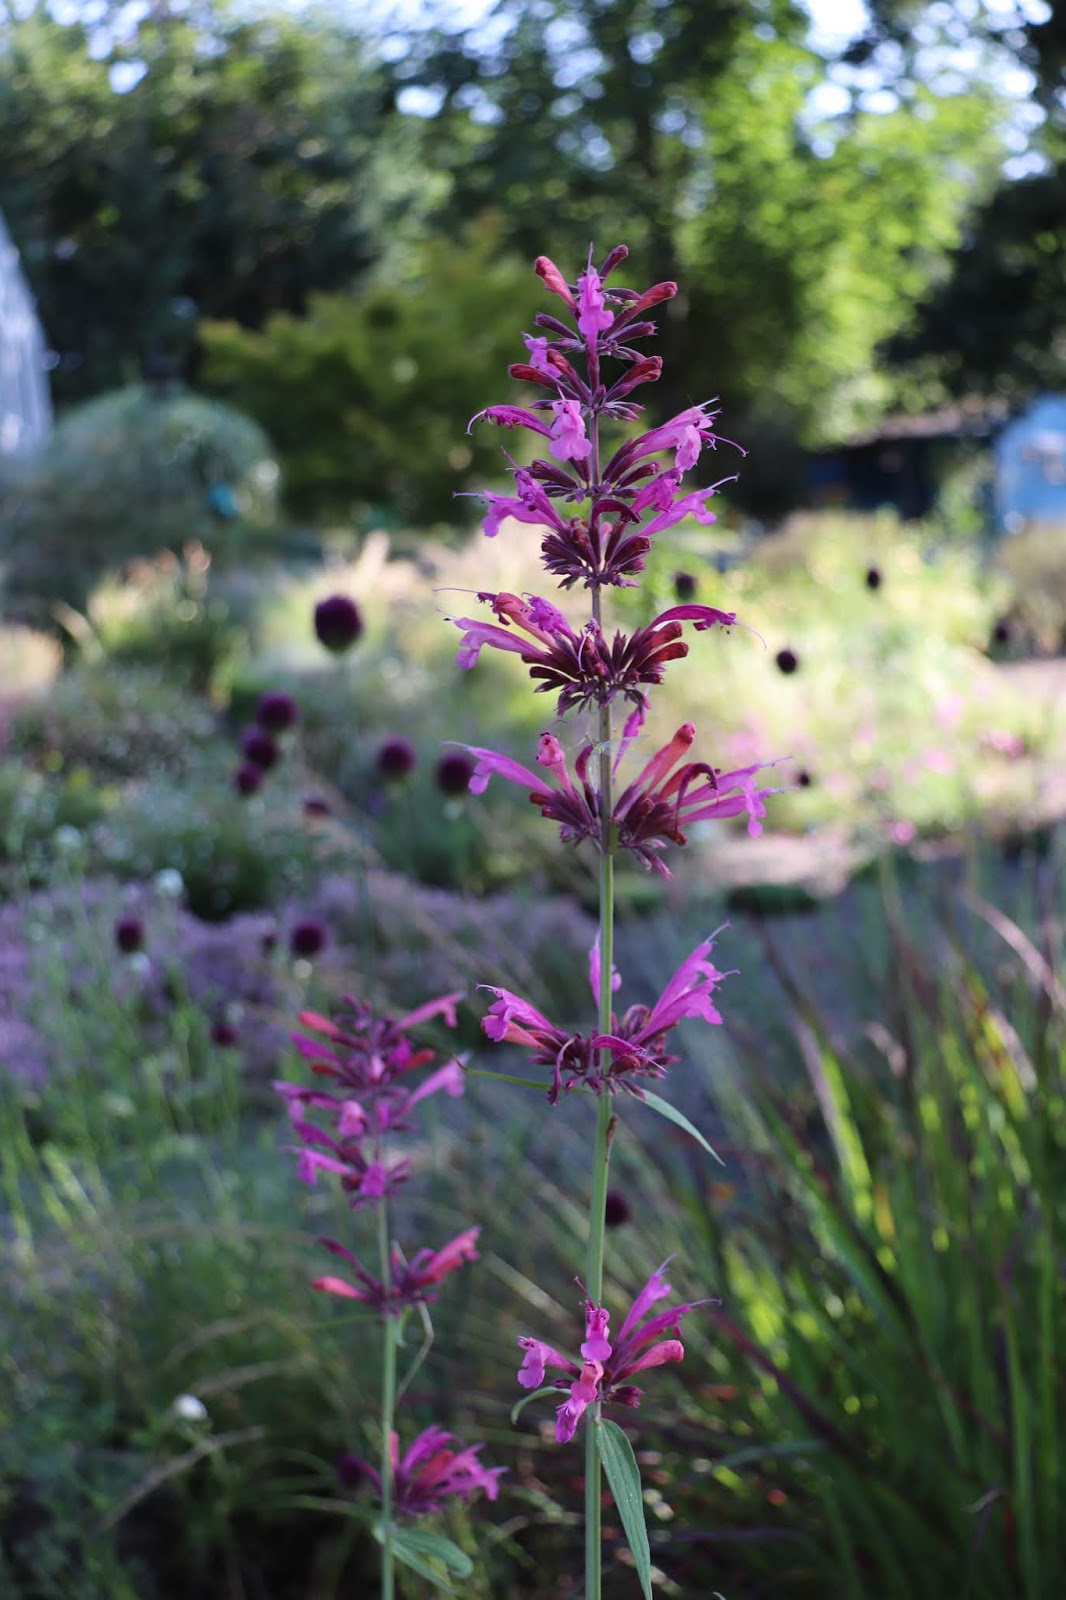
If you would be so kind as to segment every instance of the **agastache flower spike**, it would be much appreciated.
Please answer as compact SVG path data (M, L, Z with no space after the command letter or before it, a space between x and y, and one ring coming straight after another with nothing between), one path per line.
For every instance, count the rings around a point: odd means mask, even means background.
M552 1387L570 1392L557 1412L556 1435L558 1443L570 1442L585 1411L595 1403L614 1403L637 1408L644 1391L626 1381L639 1372L684 1359L684 1349L679 1336L681 1318L709 1300L686 1303L654 1317L646 1316L652 1306L671 1292L664 1275L665 1261L640 1291L613 1342L609 1336L609 1316L605 1308L585 1300L586 1336L580 1348L581 1362L572 1359L544 1342L524 1336L516 1341L525 1353L518 1375L519 1385L530 1390L543 1386L548 1368L563 1370L565 1377L551 1380Z
M693 407L622 445L592 483L589 477L593 446L589 431L604 417L633 422L643 409L627 398L636 387L660 378L661 358L642 355L619 341L639 339L656 330L638 316L676 294L676 285L666 281L643 292L606 286L606 278L626 255L621 246L610 253L599 272L590 263L575 285L567 284L555 264L541 256L535 270L577 322L576 334L560 319L540 313L535 321L544 333L524 338L531 360L511 367L512 377L554 390L555 398L538 399L530 409L506 405L490 406L476 416L506 427L524 427L549 440L550 461L535 460L526 475L541 484L543 496L588 503L587 513L565 520L555 511L533 503L527 487L515 497L490 495L485 531L491 537L508 514L523 522L540 522L546 531L542 547L546 567L568 587L579 581L596 590L604 585L630 585L641 570L653 536L689 516L705 524L715 520L706 503L720 485L680 493L681 477L698 461L703 449L721 442L713 427L717 414L711 402ZM609 382L600 377L600 362L608 357L625 363L629 368ZM590 370L587 384L568 359L571 352L585 355ZM669 467L652 458L673 451ZM551 412L550 423L537 413Z

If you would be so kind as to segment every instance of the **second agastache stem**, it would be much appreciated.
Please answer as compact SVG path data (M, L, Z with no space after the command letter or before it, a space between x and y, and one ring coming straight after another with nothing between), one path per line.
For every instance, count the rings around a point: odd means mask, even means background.
M382 1319L381 1423L382 1434L380 1460L381 1532L382 1553L381 1568L381 1600L394 1600L395 1586L393 1549L392 1545L394 1476L392 1458L392 1439L394 1430L397 1365L397 1322L386 1314ZM388 1206L384 1198L378 1206L377 1227L381 1282L389 1283L391 1275L391 1249Z

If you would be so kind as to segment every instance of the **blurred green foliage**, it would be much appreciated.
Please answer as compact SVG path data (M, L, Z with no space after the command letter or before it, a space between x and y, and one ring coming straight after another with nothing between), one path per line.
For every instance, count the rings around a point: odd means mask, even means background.
M214 0L190 8L162 3L131 28L112 12L60 19L42 2L5 11L0 73L0 142L7 153L0 179L0 204L22 253L50 339L61 360L53 379L61 401L79 399L162 370L190 375L197 317L234 317L253 326L278 310L301 311L310 292L343 287L408 233L436 189L413 170L405 130L394 122L394 137L382 144L379 127L389 99L384 79L351 28L323 10L267 8L254 12Z
M10 749L40 771L69 773L84 770L101 782L123 782L153 776L177 780L204 762L204 752L219 735L217 718L203 702L191 697L180 684L168 682L158 670L90 668L65 674L47 697L36 698L19 709L12 723Z
M317 296L304 317L278 314L258 333L231 324L206 323L200 331L206 353L205 380L263 426L281 455L288 501L301 514L344 517L358 512L382 525L469 521L467 502L454 499L457 484L501 474L500 435L487 425L466 436L469 418L493 399L506 398L508 362L524 356L515 328L530 328L543 297L527 266L502 248L499 225L488 220L462 241L429 240L403 277L380 283L357 296Z
M56 604L84 613L90 592L103 576L134 560L199 541L234 553L274 519L278 471L266 438L252 421L223 404L193 395L133 387L100 397L66 414L43 453L22 471L0 504L0 560L5 606L43 622L56 622Z
M300 509L373 507L380 517L456 515L445 490L484 470L480 444L465 458L454 425L498 394L504 359L522 353L496 326L495 305L510 280L518 309L534 300L512 264L546 250L575 272L593 238L600 249L623 237L633 249L632 279L677 278L685 291L661 317L665 378L650 404L660 412L719 391L734 434L755 451L738 492L747 507L775 516L804 492L801 447L874 421L888 407L924 408L959 390L1024 392L1054 381L1062 282L1060 38L1053 19L1010 15L992 5L929 8L872 0L865 31L853 39L812 37L807 9L791 0L709 9L697 0L650 7L645 0L500 0L490 27L469 30L443 15L384 34L316 12L243 11L212 0L190 12L164 3L124 32L110 18L58 21L42 1L7 18L0 68L0 142L13 153L0 176L0 198L59 359L53 380L62 401L150 373L200 378L208 323L211 369L278 436ZM453 403L441 374L449 359L457 381Z

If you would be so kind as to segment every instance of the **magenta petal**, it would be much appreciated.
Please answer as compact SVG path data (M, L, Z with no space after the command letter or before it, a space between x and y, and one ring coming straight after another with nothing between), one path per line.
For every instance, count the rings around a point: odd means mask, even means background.
M671 1292L670 1287L664 1276L665 1268L668 1263L664 1262L660 1268L653 1272L635 1300L616 1338L615 1344L617 1349L626 1343L634 1329L651 1305Z
M737 619L735 613L729 613L695 603L679 605L671 608L656 617L651 625L652 629L670 621L695 621L697 631L705 631L716 624L725 627L735 626Z
M497 775L528 789L543 793L547 788L542 779L517 762L492 750L448 741L466 750L476 758L477 764L469 785L470 792L477 794L484 792L491 777Z

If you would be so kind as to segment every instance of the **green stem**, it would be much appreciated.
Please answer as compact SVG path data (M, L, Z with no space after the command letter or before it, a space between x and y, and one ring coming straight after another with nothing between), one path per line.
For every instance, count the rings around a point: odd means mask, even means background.
M599 786L601 810L601 846L599 876L599 1031L611 1031L614 916L614 881L611 828L613 807L610 705L604 705L599 713ZM591 1188L585 1287L593 1305L602 1302L605 1246L605 1215L612 1128L611 1098L606 1092L598 1096ZM601 1467L598 1424L601 1406L597 1402L589 1411L586 1424L585 1459L585 1600L600 1600L602 1556L601 1503ZM601 595L597 588L593 592L593 615L598 624L601 620Z
M396 1326L394 1317L383 1316L383 1339L381 1401L381 1528L382 1548L381 1579L381 1600L394 1600L395 1588L394 1562L392 1546L392 1512L393 1490L392 1441L396 1393L397 1361ZM378 1235L381 1282L386 1285L391 1282L391 1267L387 1201L382 1200L378 1208Z

